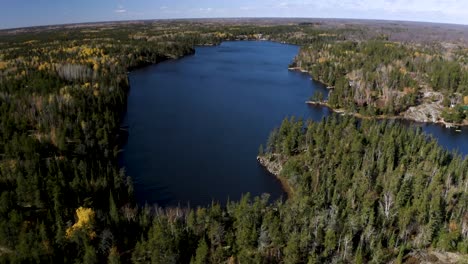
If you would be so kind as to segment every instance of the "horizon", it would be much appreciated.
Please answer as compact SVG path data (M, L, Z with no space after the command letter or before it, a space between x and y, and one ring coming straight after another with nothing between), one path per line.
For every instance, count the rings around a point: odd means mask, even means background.
M468 26L468 4L455 0L427 0L379 0L375 1L367 0L357 0L352 3L334 0L323 3L317 3L309 0L297 1L262 0L252 3L245 0L241 0L234 3L228 2L219 2L212 0L203 0L199 1L187 0L172 2L165 0L152 1L148 0L140 0L132 2L124 0L105 0L98 2L93 2L86 0L79 2L60 2L56 0L45 0L38 2L28 3L24 0L6 2L0 12L1 19L0 24L0 30L33 27L93 23L153 20L204 19L253 19L257 18L300 19L338 19L371 20L449 24Z
M400 20L388 19L356 18L320 17L214 17L180 18L177 17L173 18L166 18L144 19L122 20L113 20L91 21L76 22L52 24L44 24L27 26L8 28L0 28L0 31L20 30L22 29L54 27L63 27L77 25L89 25L91 26L95 24L111 24L141 22L164 21L186 21L209 20L239 20L244 21L256 19L261 20L273 19L274 20L302 20L306 21L319 20L327 20L331 21L334 20L371 22L371 21L392 23L390 22L399 23L413 23L441 25L464 26L468 26L468 24L464 24L444 22L421 21L413 20Z

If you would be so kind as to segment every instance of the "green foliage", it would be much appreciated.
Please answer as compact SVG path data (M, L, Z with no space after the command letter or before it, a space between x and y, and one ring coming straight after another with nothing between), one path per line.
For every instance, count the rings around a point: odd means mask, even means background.
M129 249L133 247L143 228L127 221L121 225L119 211L124 205L129 203L126 214L130 219L135 219L131 181L118 169L117 156L120 140L119 130L120 118L126 106L126 93L128 88L127 71L133 68L192 53L193 49L186 44L162 43L154 44L132 38L125 27L105 32L87 33L78 29L64 29L20 34L12 39L2 33L0 37L0 231L0 255L10 261L33 262L79 262L94 263L116 258L116 251L110 255L108 243L115 239L115 247ZM67 224L75 222L75 209L81 206L92 207L100 217L93 235L75 232L70 237L66 236Z
M405 111L411 106L421 104L419 100L428 89L442 92L447 95L468 94L468 81L466 67L466 55L462 54L463 48L458 49L461 53L453 53L449 50L436 49L428 45L419 46L392 42L381 39L366 41L315 41L306 46L302 47L294 63L311 73L313 78L333 87L330 93L328 103L335 108L344 108L350 111L358 111L367 115L386 114L395 115ZM311 100L320 101L320 95L314 95ZM456 116L457 120L463 120L465 116ZM428 87L423 91L420 87ZM443 105L448 106L446 100Z
M322 102L324 100L324 96L322 92L320 91L316 91L311 98L311 101L318 102Z
M193 53L193 45L218 44L223 40L258 39L260 33L268 39L304 45L294 65L310 71L314 77L334 87L328 98L330 105L368 114L397 113L417 103L420 80L447 94L458 92L466 96L468 87L465 53L455 51L450 61L436 51L387 42L388 36L381 36L375 41L349 41L350 36L361 36L363 31L355 28L322 30L308 24L288 25L223 25L166 21L168 22L129 24L25 31L25 33L0 34L0 261L15 263L43 262L48 263L190 263L235 263L347 263L384 262L403 254L407 250L432 246L439 249L468 253L466 209L468 205L467 186L468 162L455 154L447 153L419 132L391 123L375 123L345 118L333 118L316 123L287 118L271 133L265 148L259 148L259 154L274 157L274 161L283 163L282 176L296 193L286 201L270 203L267 196L251 198L247 195L238 202L196 209L140 207L134 204L132 182L118 166L117 156L121 139L119 128L121 115L125 109L128 86L127 72L132 69ZM92 224L83 229L76 225L75 212L80 206L95 214ZM446 118L456 121L466 118L466 113L457 107L444 114ZM316 94L315 100L322 100L324 95ZM355 89L356 82L361 82L361 88Z
M466 110L461 106L459 105L454 108L450 108L446 109L442 112L442 117L445 121L450 122L461 123L466 117Z
M208 259L208 246L204 238L202 238L199 242L198 248L197 248L195 257L196 258L192 259L191 264L202 264L207 263Z
M110 217L112 221L116 224L120 223L119 222L119 216L115 202L111 191L109 198L109 208L110 206L109 213Z
M137 245L132 258L133 262L154 261L179 261L192 258L192 262L220 263L229 259L242 262L295 263L353 262L359 263L374 262L402 261L408 252L430 246L436 249L465 252L468 238L462 229L467 220L464 210L467 206L468 198L465 189L467 178L468 164L466 160L439 147L435 141L416 130L391 122L358 121L348 117L333 117L318 123L297 121L293 118L285 119L280 128L274 130L274 136L270 137L272 146L283 146L285 141L297 142L298 151L286 152L280 147L277 152L268 151L264 155L276 155L283 166L281 174L295 191L295 195L285 202L269 204L266 197L252 199L248 196L243 197L240 202L230 202L224 210L217 205L175 213L172 209L158 212L147 238L143 238ZM294 127L301 127L298 133L292 132Z
M120 256L116 248L114 247L113 246L110 250L107 263L110 264L120 264Z
M346 117L327 119L320 123L308 122L298 148L306 150L292 154L271 152L264 155L281 155L277 159L283 163L282 177L286 178L296 193L289 205L294 208L305 204L310 212L295 211L294 216L300 219L302 213L309 221L318 221L315 225L320 227L322 234L317 229L315 243L320 243L319 250L323 257L327 259L333 256L344 255L344 242L356 261L368 259L381 260L397 257L400 244L405 243L409 249L435 245L442 249L452 251L467 240L466 236L462 238L460 230L456 228L465 223L462 211L467 205L467 194L463 185L468 179L460 173L468 170L466 161L457 155L448 153L439 147L433 139L428 138L418 130L408 129L398 124L388 122L360 121ZM289 139L287 134L280 135L274 137L276 141L270 144L281 145ZM287 130L295 125L294 119L282 123L279 131ZM302 227L309 232L314 232L310 227ZM446 196L445 193L457 194L455 200L453 195ZM293 221L289 225L297 227L297 222ZM455 171L460 172L453 177ZM327 219L321 221L313 219Z
M335 248L337 245L337 240L335 232L331 229L328 229L325 234L324 249L324 255L327 256L328 256L329 252L333 252Z

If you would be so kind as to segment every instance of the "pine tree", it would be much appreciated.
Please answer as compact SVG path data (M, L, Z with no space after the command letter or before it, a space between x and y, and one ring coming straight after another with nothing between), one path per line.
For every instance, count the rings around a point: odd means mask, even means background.
M208 258L209 250L208 246L204 238L201 238L199 241L195 256L195 258L192 257L191 264L202 264L207 263Z
M109 214L111 218L112 221L116 224L120 223L119 222L119 216L115 202L113 197L112 192L110 192L109 199Z

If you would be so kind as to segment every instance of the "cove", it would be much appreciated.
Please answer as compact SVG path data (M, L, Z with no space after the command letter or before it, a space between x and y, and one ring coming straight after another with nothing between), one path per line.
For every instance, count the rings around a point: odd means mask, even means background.
M128 137L120 162L134 182L136 200L141 204L157 204L161 206L206 206L214 200L223 204L230 200L237 200L246 192L254 196L269 193L272 201L286 196L278 180L255 161L259 145L265 143L271 130L279 125L286 116L295 116L318 121L332 112L324 107L306 105L305 101L316 91L327 93L325 86L311 80L307 74L289 71L288 66L300 48L296 46L264 41L234 41L211 47L197 47L195 54L178 60L168 61L133 71L129 74L130 88L127 104L127 112L123 122L128 128ZM466 128L460 133L437 125L407 123L423 127L423 131L433 136L448 149L457 149L464 154L468 154L468 140Z

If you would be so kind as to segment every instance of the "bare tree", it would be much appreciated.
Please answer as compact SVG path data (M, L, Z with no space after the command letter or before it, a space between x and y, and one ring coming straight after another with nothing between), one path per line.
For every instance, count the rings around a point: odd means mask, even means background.
M70 81L77 80L83 81L88 80L92 77L92 69L91 69L84 65L76 64L72 64L66 63L68 64L57 64L56 66L56 70L59 76L62 78Z
M462 235L465 239L468 238L468 213L465 213L465 215L462 221L462 228L461 233Z
M383 201L380 201L380 206L387 220L390 216L393 216L393 214L391 214L391 210L394 204L394 200L393 195L391 192L388 191L384 194Z
M343 260L346 260L347 256L347 253L349 244L352 240L350 235L346 235L343 239L344 248L343 253Z

